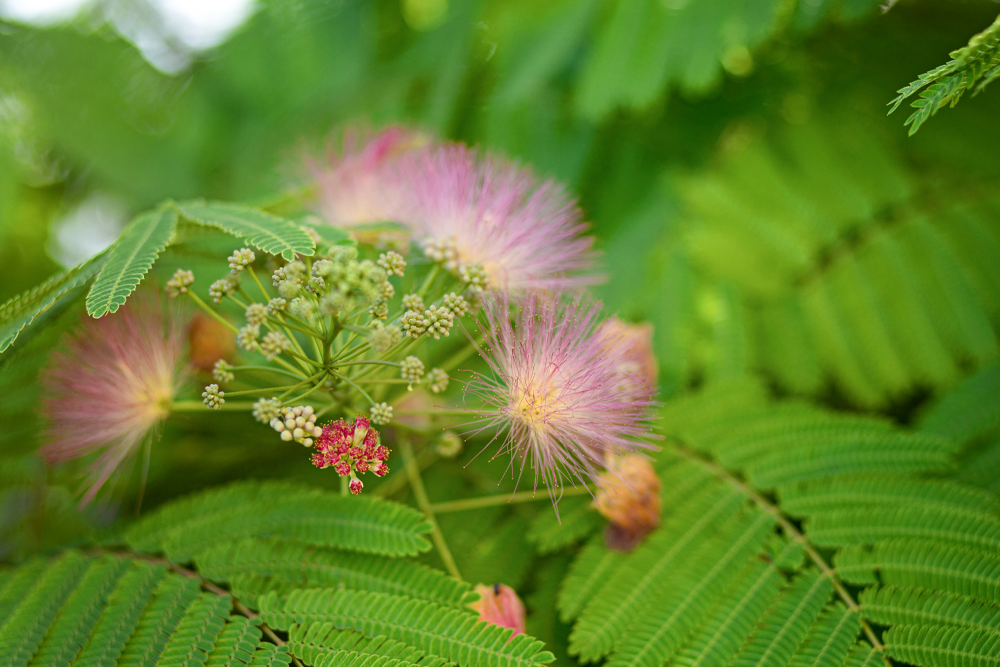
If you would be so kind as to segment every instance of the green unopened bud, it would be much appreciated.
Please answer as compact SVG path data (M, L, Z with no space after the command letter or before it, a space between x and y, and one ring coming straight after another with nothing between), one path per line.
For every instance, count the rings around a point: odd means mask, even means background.
M204 404L211 409L220 409L225 402L224 398L225 392L221 391L217 384L211 384L206 386L202 394Z
M235 274L240 272L255 261L255 254L248 248L243 248L235 251L228 259L231 272Z
M215 364L213 368L213 378L220 383L227 383L235 381L235 375L232 371L232 366L223 359L219 359Z
M260 342L260 350L268 360L273 360L291 347L291 343L280 331L270 331Z
M400 277L404 276L405 269L407 264L404 258L399 254L390 250L389 252L381 254L378 261L378 265L386 271L388 275L396 275Z
M426 379L432 392L436 393L440 393L446 390L449 382L449 378L446 372L439 368L433 368L428 374Z
M267 321L268 315L268 309L265 305L257 303L252 303L245 309L245 316L248 324L255 325L262 325Z
M371 418L371 422L378 425L383 425L387 424L392 420L393 412L393 407L384 402L372 405L370 410Z
M179 269L175 272L173 276L166 284L165 288L168 296L175 297L188 292L188 288L193 284L195 279L192 271Z
M412 384L419 381L424 372L424 363L418 358L412 355L405 358L401 363L400 369L402 378L409 383L409 388L412 389Z

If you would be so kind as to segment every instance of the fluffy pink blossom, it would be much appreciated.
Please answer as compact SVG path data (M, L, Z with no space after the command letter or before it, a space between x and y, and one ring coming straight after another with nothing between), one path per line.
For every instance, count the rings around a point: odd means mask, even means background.
M412 197L411 208L404 215L417 230L417 239L431 258L444 263L474 286L473 278L479 269L485 269L490 288L517 292L578 286L597 282L599 276L589 273L593 259L592 237L582 235L586 229L575 202L553 181L539 182L530 170L495 156L485 156L462 145L451 144L432 147L409 155L397 165Z
M350 129L344 132L342 149L339 154L331 150L324 165L312 161L308 164L320 188L320 205L323 215L331 224L347 228L362 224L390 221L405 223L402 212L403 204L409 201L407 185L398 176L394 167L399 158L427 144L427 139L419 133L393 125L372 135L360 129Z
M97 320L86 319L79 332L67 340L64 352L55 352L42 380L46 393L41 407L48 424L46 432L47 443L38 451L48 464L54 464L97 453L87 472L87 489L81 504L91 501L103 484L127 462L167 416L185 372L180 363L184 339L182 326L175 319L165 324L164 310L158 296L147 294L136 295L117 313Z
M494 457L510 453L509 470L513 470L519 457L518 482L528 464L534 473L534 489L542 478L555 505L566 477L570 483L596 481L606 460L638 450L655 448L649 441L659 438L650 432L652 388L636 389L635 395L624 395L620 390L624 376L616 355L609 353L608 340L597 331L599 304L589 303L582 296L566 302L557 295L529 293L513 313L506 300L490 299L484 310L483 332L490 375L477 374L466 388L482 400L474 433L496 429L495 441L505 431L504 442Z

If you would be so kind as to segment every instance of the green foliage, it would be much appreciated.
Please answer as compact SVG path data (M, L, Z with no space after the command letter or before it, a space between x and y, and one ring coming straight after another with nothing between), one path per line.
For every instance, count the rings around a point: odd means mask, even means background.
M344 664L349 664L353 661L363 662L366 655L373 665L399 664L391 661L400 661L403 665L416 664L425 667L441 667L452 664L439 657L430 657L421 650L381 635L370 638L359 632L347 629L339 629L332 623L310 623L303 625L294 624L288 629L289 647L293 654L310 664L320 667Z
M948 387L958 379L962 365L986 366L1000 355L996 324L1000 306L1000 276L994 259L1000 248L995 187L970 183L961 202L954 201L949 190L925 182L890 150L888 142L846 113L835 124L819 119L763 137L744 127L715 169L681 180L680 195L685 203L686 246L701 269L714 279L735 285L745 316L750 365L771 376L782 390L803 395L827 394L831 385L852 404L872 408L899 401L919 387Z
M0 648L8 665L165 665L253 665L260 655L278 666L291 663L286 648L261 645L261 630L245 617L230 616L231 598L199 590L198 580L167 571L165 567L126 557L108 555L90 556L71 551L51 560L38 560L7 573L0 594L5 619L0 624Z
M97 277L87 297L86 304L88 314L96 318L116 312L138 285L173 236L177 220L177 213L173 208L163 207L136 217L125 229L119 239L108 251L107 260Z
M219 202L205 202L198 200L179 203L175 205L184 217L202 224L219 228L243 239L257 248L274 255L280 254L287 260L292 261L296 253L311 256L315 251L315 244L307 232L299 226L289 221L253 208L239 205Z
M933 665L954 665L964 667L983 667L1000 664L1000 637L968 629L948 627L920 626L903 626L887 630L884 637L887 654L895 659L916 664Z
M253 605L259 597L273 589L282 590L298 587L325 587L375 591L434 601L444 605L461 605L472 591L469 585L449 577L439 571L410 561L363 554L356 554L309 546L300 543L275 540L264 541L252 539L216 546L200 553L196 559L197 568L205 576L215 581L232 582L233 590L240 590L240 597Z
M512 630L479 622L477 615L471 612L437 605L431 602L378 593L324 589L299 589L291 592L282 603L274 594L261 599L261 614L266 623L278 629L287 630L295 624L331 624L338 629L353 629L371 637L381 636L414 646L427 654L439 657L465 667L521 667L551 662L553 654L542 651L542 643L526 635L512 636Z
M337 548L389 556L414 555L430 548L430 543L422 536L430 532L430 525L418 512L406 506L369 497L354 498L287 482L259 482L247 481L193 495L166 505L141 519L127 529L124 536L130 547L141 553L164 553L175 562L187 562L223 541L254 537L277 537L294 539L309 545Z
M904 125L910 125L910 136L917 132L922 124L946 105L954 107L965 93L971 91L973 97L984 90L989 83L1000 77L1000 15L992 25L972 38L966 47L950 52L951 61L923 74L915 81L898 91L899 95L891 103L890 115L906 100L919 92L919 98L910 105L916 109L907 119Z
M579 552L563 583L559 602L564 618L575 618L569 652L588 662L606 657L609 666L650 667L666 664L757 665L764 664L821 665L865 664L884 650L862 626L863 620L893 627L893 633L919 624L948 623L979 634L994 634L1000 575L997 538L1000 521L995 497L955 483L926 478L928 474L948 469L948 459L959 447L954 441L900 429L882 420L837 414L794 402L769 404L751 382L721 383L699 394L674 401L665 408L661 425L679 448L660 457L664 508L663 525L630 554L611 553L597 538ZM946 651L960 650L959 634L927 641ZM881 583L856 599L841 582L863 587ZM803 533L785 514L802 518ZM833 569L821 555L833 551ZM777 490L778 503L767 500L771 489Z
M81 265L52 277L40 285L23 294L14 297L0 306L0 352L6 351L25 328L30 325L45 312L62 300L73 298L75 290L86 283L101 271L108 259L108 253L101 253Z

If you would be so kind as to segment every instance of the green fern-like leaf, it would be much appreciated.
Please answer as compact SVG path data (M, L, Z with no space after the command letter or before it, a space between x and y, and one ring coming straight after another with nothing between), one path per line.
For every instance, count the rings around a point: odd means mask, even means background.
M891 627L884 636L887 654L897 660L933 667L943 666L970 667L993 667L1000 664L1000 636L983 633L973 629L925 625Z
M951 61L922 75L915 81L898 91L899 95L889 103L891 107L889 114L893 113L906 100L919 92L919 98L910 105L917 110L904 123L910 127L910 136L916 133L925 122L947 104L954 107L967 91L975 95L983 91L989 83L1000 77L1000 16L990 27L973 37L966 46L951 53Z
M285 588L322 587L375 591L436 601L442 604L459 605L470 593L471 587L436 570L410 561L349 553L286 541L245 540L215 547L198 555L196 559L198 570L205 576L215 581L228 582L242 576L240 588L247 603L254 603L257 596L267 593L271 583L277 583ZM248 591L246 575L251 575L257 587L250 599L245 598Z
M261 645L260 621L230 614L232 599L227 595L201 591L201 581L190 573L185 576L169 571L162 565L119 555L87 556L74 551L49 560L40 560L4 573L4 594L18 593L0 605L7 618L0 627L0 651L4 665L59 665L145 667L149 665L225 667L247 665L288 665L291 657L283 647Z
M926 476L943 471L958 445L950 439L904 430L880 419L840 415L795 402L768 405L756 390L744 383L723 383L664 407L664 428L675 444L662 455L658 470L663 480L664 517L661 527L629 554L610 553L596 537L581 550L563 582L559 604L565 618L576 619L570 638L570 651L585 661L604 660L616 667L660 667L665 664L754 666L879 665L888 653L867 621L902 628L914 623L946 623L990 634L1000 588L997 502L986 493ZM884 592L851 590L881 584ZM776 486L779 503L769 494Z
M176 205L184 217L199 223L219 228L243 239L258 248L271 254L281 255L290 262L296 254L311 255L315 253L315 243L306 231L292 222L250 207L227 203L199 201L182 202Z
M343 657L344 652L377 656L423 667L442 667L455 664L438 657L428 656L422 651L406 644L383 636L367 637L361 632L351 630L339 629L331 623L309 623L302 625L293 625L288 631L290 651L297 657L312 665L331 664L339 664L336 660Z
M223 488L194 495L166 505L137 522L126 531L125 539L138 552L165 552L172 561L186 562L223 541L254 537L278 537L291 538L313 546L333 547L389 556L414 555L431 548L425 536L431 527L421 514L406 506L378 499L343 497L333 493L283 482L241 482Z
M752 665L785 665L789 663L827 603L833 590L832 581L812 571L800 576L787 587L764 613L750 637L742 647L734 665L738 667L748 667Z
M0 306L0 352L6 351L23 330L64 297L70 296L73 291L85 284L102 270L108 258L108 252L102 252L93 258L76 267L52 277L33 289L12 298Z
M177 212L169 206L142 214L132 220L108 252L107 260L97 277L87 298L86 305L88 314L96 318L115 312L123 305L170 241L176 227Z
M834 122L816 121L769 136L752 137L745 146L728 154L717 168L680 180L678 188L684 204L685 250L706 278L735 288L749 335L751 367L769 375L783 390L800 395L819 395L833 387L851 403L864 408L880 408L923 387L945 388L959 380L963 363L983 368L1000 357L997 322L1000 294L997 265L983 249L997 247L996 190L988 183L968 182L968 196L958 203L948 190L936 188L898 158L888 139L843 111Z
M995 553L928 542L904 540L888 540L872 547L860 546L847 547L839 552L835 561L837 570L845 580L861 584L875 583L877 571L881 583L904 586L913 586L953 593L1000 604L1000 557Z
M471 612L439 606L426 601L377 593L323 589L294 590L283 603L273 595L261 599L262 618L271 626L287 631L293 624L314 623L330 623L338 629L354 629L370 637L382 636L413 646L430 655L434 655L456 663L462 667L528 667L553 661L553 654L542 651L542 643L526 635L513 636L511 630L483 623Z
M1000 606L971 597L911 587L885 586L880 588L871 588L861 592L860 601L866 617L882 625L950 625L974 628L986 633L1000 634Z

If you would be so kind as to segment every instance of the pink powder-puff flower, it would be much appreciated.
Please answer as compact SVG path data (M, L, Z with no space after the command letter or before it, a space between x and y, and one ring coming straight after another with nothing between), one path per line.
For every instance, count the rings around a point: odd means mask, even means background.
M525 633L525 623L526 613L524 605L513 589L509 586L497 583L492 586L477 585L474 590L480 594L480 599L469 605L472 609L479 613L481 621L513 630L511 637Z
M476 292L486 289L522 292L528 290L579 286L598 282L598 276L589 272L594 258L592 237L582 235L586 229L575 202L553 181L539 182L530 170L495 156L485 156L462 145L453 144L433 147L407 156L396 166L408 183L412 207L405 215L416 229L417 238L428 256L456 273Z
M401 157L426 145L428 140L425 135L393 125L374 134L354 128L344 131L341 152L330 151L324 165L311 160L307 164L318 184L320 192L320 208L325 218L333 225L348 228L363 224L391 221L406 223L401 213L404 202L408 201L405 182L400 179L394 167Z
M656 447L649 440L659 439L650 432L652 393L651 388L631 397L621 393L622 372L597 330L600 305L588 302L581 295L568 302L553 294L531 293L512 311L506 299L491 299L486 303L482 328L486 348L483 353L492 373L476 375L465 388L481 399L473 432L496 430L495 440L505 431L506 435L496 457L505 454L512 456L507 470L513 470L519 457L518 482L528 464L533 469L535 490L541 477L555 506L566 477L571 485L597 480L605 461L612 457Z
M89 503L109 478L123 467L144 442L151 442L157 428L167 416L186 371L181 364L184 336L183 325L174 318L167 322L158 296L147 293L134 296L118 313L96 320L86 319L78 333L68 339L64 351L55 353L42 378L45 394L41 408L48 424L45 435L48 442L38 451L48 464L54 464L97 453L87 472L87 490L80 504Z

